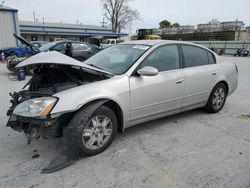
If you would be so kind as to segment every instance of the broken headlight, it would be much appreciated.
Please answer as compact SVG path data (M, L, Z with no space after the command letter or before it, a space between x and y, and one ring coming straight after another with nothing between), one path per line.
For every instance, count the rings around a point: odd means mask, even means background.
M55 105L58 99L53 97L42 97L40 98L36 98L25 101L16 106L16 107L13 112L15 115L27 117L43 117L47 116Z

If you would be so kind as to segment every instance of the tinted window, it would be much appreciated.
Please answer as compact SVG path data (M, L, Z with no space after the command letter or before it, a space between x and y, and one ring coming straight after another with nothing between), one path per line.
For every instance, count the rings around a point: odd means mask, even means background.
M154 67L160 71L164 71L176 69L180 68L179 58L178 47L175 45L168 45L159 48L152 52L144 61L141 65L141 68L146 66L150 66Z
M209 60L210 65L211 64L215 64L216 62L215 63L215 58L213 54L211 52L207 52Z
M111 44L115 44L115 41L113 40L112 39Z
M41 50L39 51L43 52L47 51L53 46L57 44L56 42L53 42L46 44L38 49Z
M53 49L53 50L58 51L65 51L66 49L66 44L68 43L60 43L56 45Z
M72 49L75 50L88 50L86 49L90 48L87 44L79 43L72 43Z
M209 64L208 57L206 50L203 49L198 47L190 46L186 45L182 45L182 48L185 62L185 66L187 67L191 67L205 65Z

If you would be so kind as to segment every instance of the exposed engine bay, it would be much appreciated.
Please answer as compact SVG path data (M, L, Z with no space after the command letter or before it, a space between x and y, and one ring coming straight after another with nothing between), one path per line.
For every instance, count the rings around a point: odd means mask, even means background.
M37 67L37 65L33 70L33 76L31 80L26 84L29 85L28 91L33 92L39 92L43 93L52 94L60 92L71 88L97 81L102 80L107 78L105 75L97 72L91 71L88 72L80 67L63 65L58 65L52 64L54 65L41 65Z
M94 82L99 81L110 78L111 76L107 74L93 70L82 68L83 67L65 65L55 64L40 64L32 66L31 72L33 73L32 77L22 90L18 92L10 93L12 105L6 114L10 117L7 126L17 131L24 132L28 138L28 142L29 144L32 138L38 138L41 136L44 138L51 138L58 137L62 136L62 130L64 126L66 126L72 116L72 113L68 113L60 115L60 117L52 117L48 116L44 118L35 118L16 116L13 112L17 105L23 102L34 98L51 96L56 93L79 86Z

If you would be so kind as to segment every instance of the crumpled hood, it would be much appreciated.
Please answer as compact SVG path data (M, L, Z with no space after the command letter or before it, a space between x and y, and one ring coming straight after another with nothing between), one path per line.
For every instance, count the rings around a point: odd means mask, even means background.
M18 68L32 65L51 64L66 65L73 66L77 66L85 68L94 70L100 72L102 72L108 74L112 74L110 73L105 71L91 66L85 63L79 61L63 54L59 52L55 51L51 51L49 52L41 52L26 59L19 63L16 67Z

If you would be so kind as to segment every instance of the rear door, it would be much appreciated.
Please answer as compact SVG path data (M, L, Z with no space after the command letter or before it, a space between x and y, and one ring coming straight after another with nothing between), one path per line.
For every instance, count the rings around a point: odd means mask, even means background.
M78 59L76 60L82 61L89 58L92 54L91 54L92 52L91 47L84 43L80 43L74 42L72 44L72 54L73 58Z
M183 54L184 64L185 68L183 73L184 77L184 83L185 87L184 89L183 108L192 108L202 106L206 101L211 91L214 86L217 75L217 68L214 56L211 52L199 47L191 45L181 45Z

